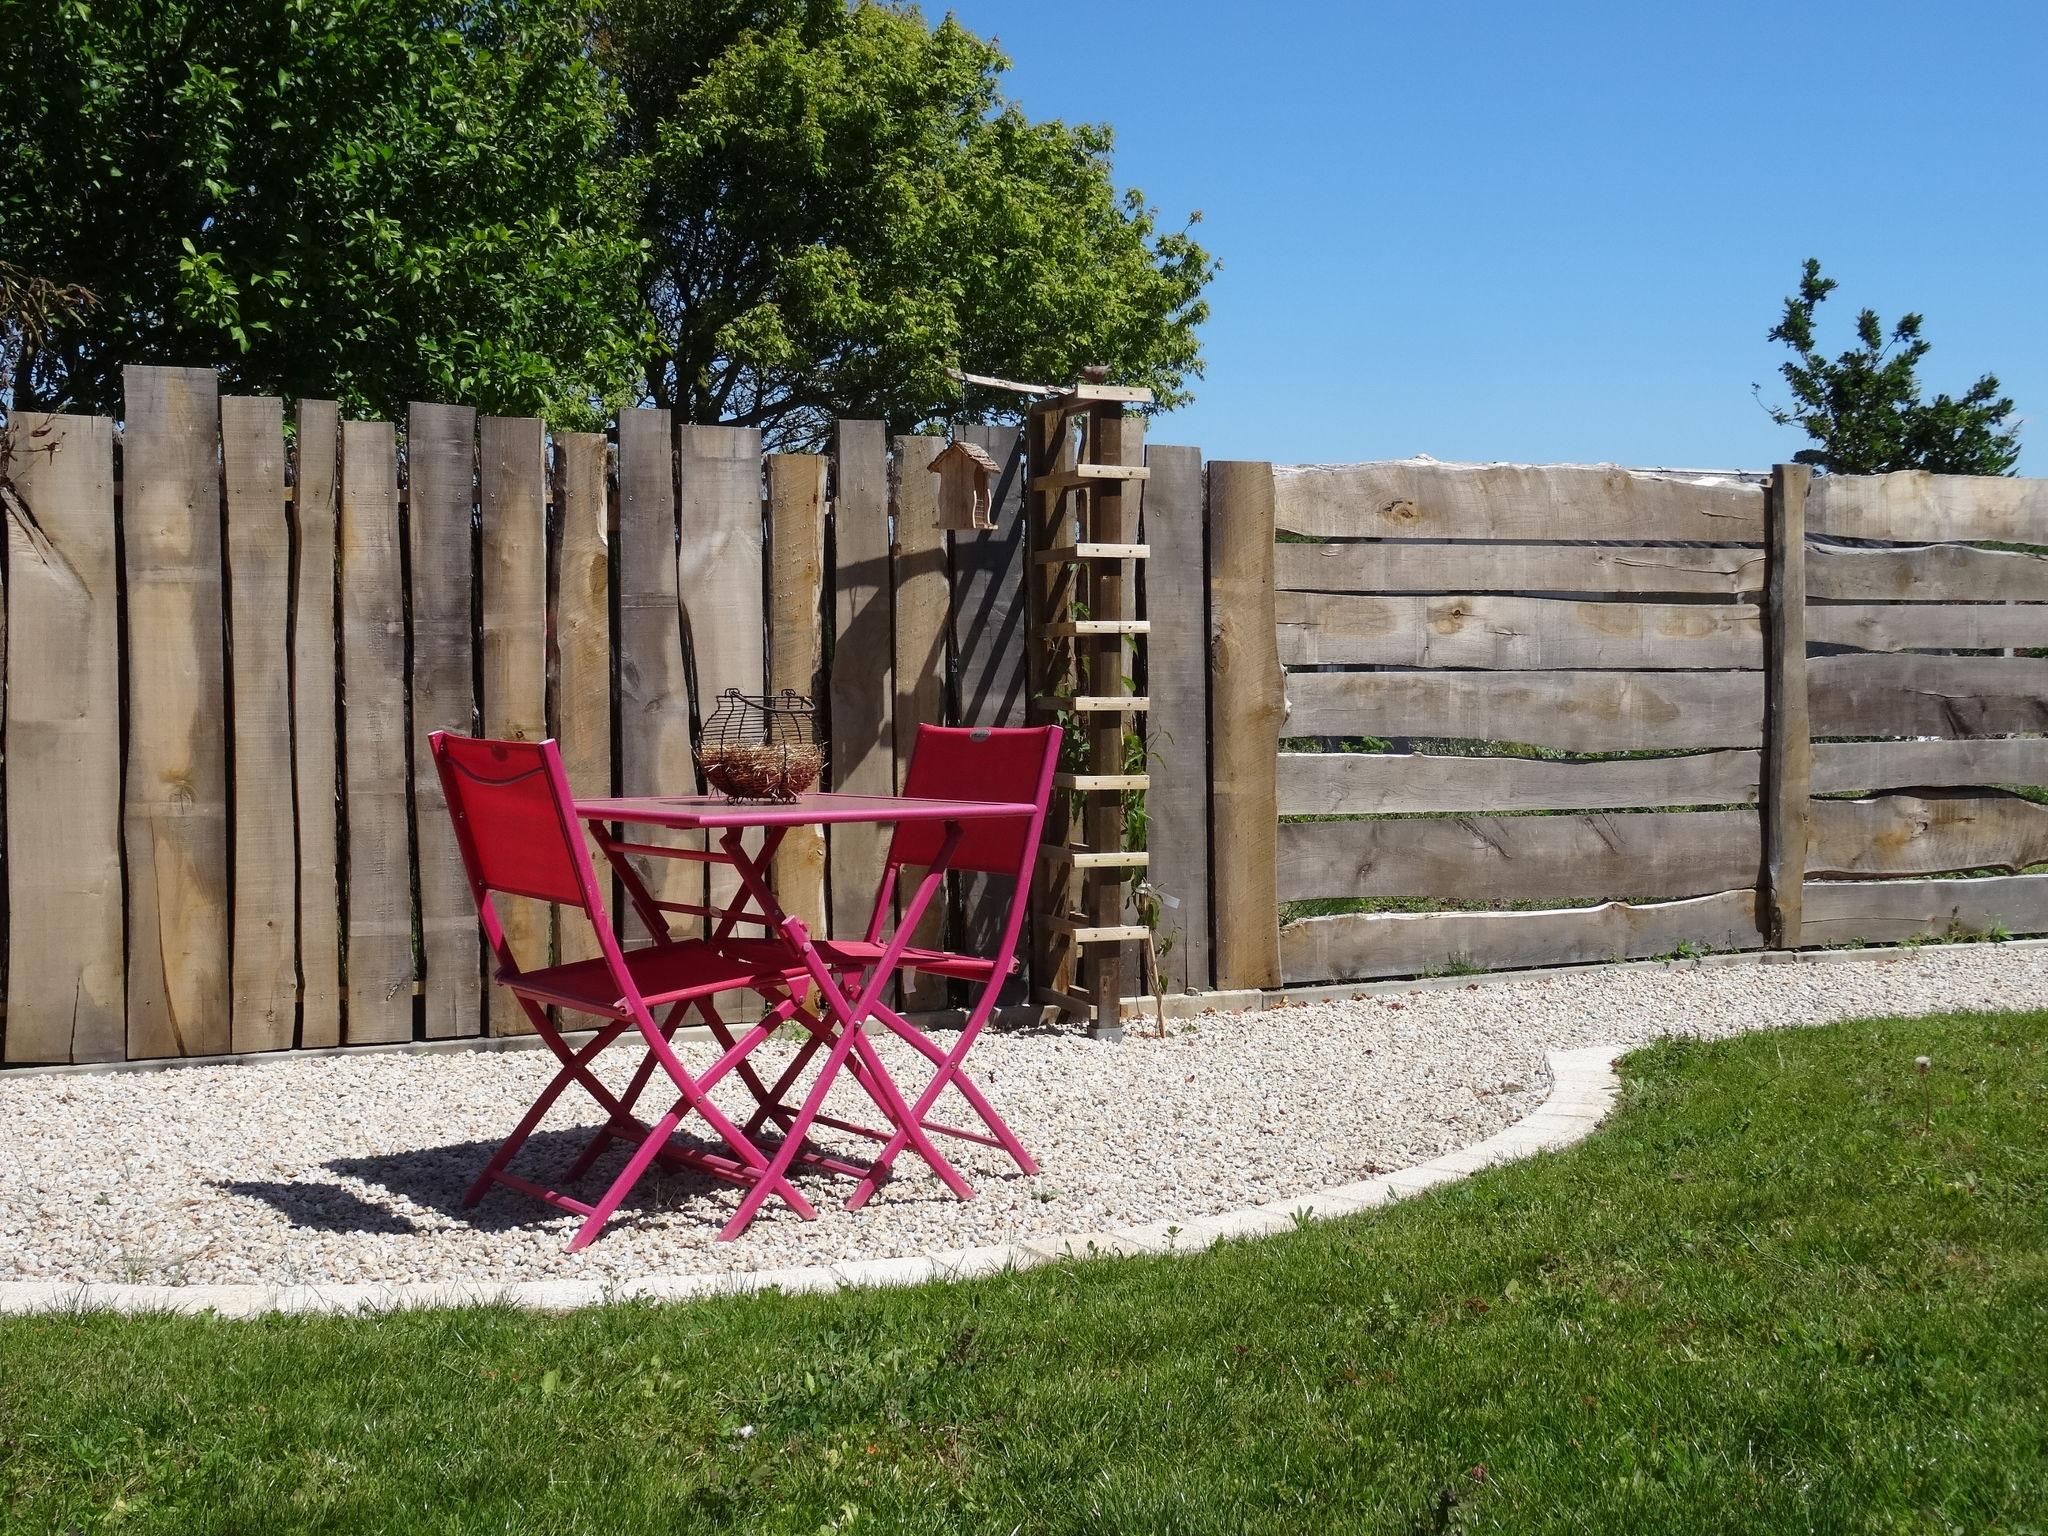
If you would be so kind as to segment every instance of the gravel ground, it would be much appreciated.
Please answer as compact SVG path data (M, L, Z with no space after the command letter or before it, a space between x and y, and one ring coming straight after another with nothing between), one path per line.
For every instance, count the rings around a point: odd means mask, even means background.
M831 1177L801 1177L821 1216L807 1225L773 1202L738 1242L712 1240L739 1197L732 1185L659 1171L643 1181L599 1242L576 1256L562 1252L577 1220L501 1187L467 1212L458 1201L475 1172L551 1073L545 1052L373 1056L104 1075L0 1078L0 1279L173 1283L283 1283L620 1277L766 1268L914 1254L1222 1212L1400 1168L1483 1139L1534 1108L1548 1091L1545 1050L1686 1034L1709 1036L1858 1016L2038 1006L2048 993L2048 952L1981 945L1922 949L1862 963L1601 970L1465 989L1425 990L1169 1024L1170 1036L1098 1044L1075 1032L985 1033L969 1067L1044 1167L1026 1179L995 1150L942 1141L980 1195L957 1203L912 1156L863 1212L840 1210ZM568 1165L598 1117L570 1091L513 1166L544 1183ZM904 1050L884 1048L899 1082L922 1082ZM625 1156L614 1148L586 1183L600 1189ZM632 1063L623 1042L607 1054L615 1087ZM837 1107L857 1119L863 1106L842 1086ZM732 1083L718 1093L729 1110L740 1106ZM952 1098L940 1118L971 1113Z

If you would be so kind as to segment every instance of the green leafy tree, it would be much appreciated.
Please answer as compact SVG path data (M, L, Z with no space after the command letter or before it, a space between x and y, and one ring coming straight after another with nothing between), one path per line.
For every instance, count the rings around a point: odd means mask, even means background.
M999 88L1009 60L948 18L932 28L913 7L829 0L618 0L606 13L600 55L627 95L626 152L646 162L642 232L651 250L643 291L658 339L644 363L647 395L689 420L757 425L779 446L815 445L832 415L884 417L899 431L963 412L984 419L1015 411L1016 397L979 393L964 403L946 368L1058 383L1087 363L1107 364L1116 380L1152 387L1163 407L1183 402L1202 365L1196 335L1214 262L1184 229L1162 231L1140 193L1117 189L1107 127L1031 121Z
M1857 345L1830 360L1816 347L1815 318L1819 306L1838 285L1823 275L1818 260L1806 260L1798 293L1786 299L1783 317L1768 339L1785 343L1796 356L1780 368L1793 396L1790 407L1765 406L1775 423L1802 427L1817 446L1796 452L1794 460L1841 473L1877 473L1913 469L1953 474L2003 475L2013 473L2019 454L2018 428L2004 425L2015 407L1992 374L1982 375L1959 399L1942 393L1923 401L1917 370L1930 345L1921 335L1922 315L1904 314L1887 336L1875 311L1865 308L1856 319Z
M638 286L637 193L612 151L620 101L592 59L588 27L573 8L538 0L141 0L0 0L0 254L39 279L90 290L93 307L57 317L16 349L14 403L101 412L117 408L124 363L221 363L229 387L342 397L352 407L390 414L409 398L455 399L578 425L631 392L645 336Z

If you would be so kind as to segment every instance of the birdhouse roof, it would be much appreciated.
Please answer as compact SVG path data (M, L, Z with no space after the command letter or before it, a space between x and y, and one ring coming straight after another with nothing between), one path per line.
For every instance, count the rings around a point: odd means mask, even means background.
M959 440L955 440L931 461L929 468L934 472L939 471L942 465L956 457L964 457L982 469L993 472L1001 468L988 453L977 445Z

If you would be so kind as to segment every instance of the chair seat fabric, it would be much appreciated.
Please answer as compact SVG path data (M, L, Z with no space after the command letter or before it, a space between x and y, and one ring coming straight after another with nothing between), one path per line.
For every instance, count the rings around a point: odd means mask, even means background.
M995 962L988 958L912 946L905 949L898 962L899 968L967 980L987 979L994 973ZM783 975L802 973L804 966L790 961L786 950L772 940L760 939L726 940L719 946L724 953L757 969L770 968ZM833 967L860 968L874 965L884 957L884 944L862 940L817 940L814 945L821 959Z
M765 979L772 983L782 970L724 952L699 938L624 952L627 968L648 1007L750 986ZM494 980L514 991L581 1012L623 1016L630 1010L606 962L602 956L518 973L499 971Z

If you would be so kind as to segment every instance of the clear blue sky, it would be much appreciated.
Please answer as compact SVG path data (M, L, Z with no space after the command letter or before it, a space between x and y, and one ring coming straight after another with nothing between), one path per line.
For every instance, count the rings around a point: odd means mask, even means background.
M1843 285L1821 312L1830 352L1846 347L1855 309L1921 310L1934 348L1922 371L1931 393L1997 372L2024 417L2022 473L2048 474L2048 3L1376 4L1097 0L1081 7L971 0L953 14L1015 59L1008 90L1033 116L1109 121L1118 132L1118 180L1142 188L1169 221L1200 209L1202 239L1221 259L1197 402L1154 425L1154 440L1196 443L1214 457L1339 461L1391 456L1753 467L1789 456L1804 438L1770 423L1750 393L1754 381L1776 400L1782 350L1764 339L1808 254Z

